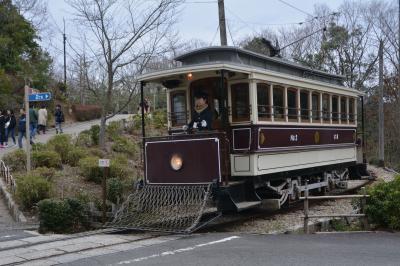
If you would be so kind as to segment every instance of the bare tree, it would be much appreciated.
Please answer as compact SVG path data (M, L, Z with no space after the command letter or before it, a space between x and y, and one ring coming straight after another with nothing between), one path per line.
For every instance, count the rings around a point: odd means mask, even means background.
M175 21L177 9L182 0L158 0L154 1L138 0L70 0L66 2L75 10L75 16L78 27L84 27L87 32L86 46L90 52L89 58L92 62L93 75L89 80L96 80L98 86L92 86L88 84L87 89L93 92L99 100L103 108L101 119L100 138L100 147L105 149L105 133L106 121L124 108L131 100L137 85L136 75L142 73L147 63L153 56L165 53L163 42L171 31L171 27ZM114 91L121 85L130 84L129 95L125 103L117 111L112 105ZM132 82L127 82L128 78Z

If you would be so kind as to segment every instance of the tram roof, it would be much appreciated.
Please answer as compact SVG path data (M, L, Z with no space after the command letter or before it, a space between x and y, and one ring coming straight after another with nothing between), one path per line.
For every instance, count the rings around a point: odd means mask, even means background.
M237 64L245 66L265 69L299 77L312 79L337 85L343 85L344 77L345 76L333 74L319 70L314 69L288 60L277 57L272 57L236 47L228 46L212 46L194 50L176 57L175 60L181 62L183 66L188 66L216 62L223 62Z

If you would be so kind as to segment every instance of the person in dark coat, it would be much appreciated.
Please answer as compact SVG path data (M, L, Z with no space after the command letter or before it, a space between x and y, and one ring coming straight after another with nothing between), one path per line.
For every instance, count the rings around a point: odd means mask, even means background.
M30 131L30 136L32 139L35 138L37 129L38 121L38 114L36 110L35 110L32 105L29 109L29 113Z
M6 129L6 137L5 141L7 146L8 144L8 140L11 135L12 141L13 139L13 144L16 145L15 133L16 123L16 119L13 111L11 110L7 110L7 116L9 125L8 126Z
M63 133L62 126L62 124L65 120L64 115L61 108L61 105L58 104L56 107L55 116L55 120L56 134L61 133Z
M203 131L204 130L212 130L212 125L213 113L208 105L207 99L208 97L207 93L200 91L195 94L195 106L194 110L192 114L192 120L186 127L186 129Z
M1 110L0 111L0 149L4 148L5 138L5 128L7 120L7 118L5 114L5 111Z

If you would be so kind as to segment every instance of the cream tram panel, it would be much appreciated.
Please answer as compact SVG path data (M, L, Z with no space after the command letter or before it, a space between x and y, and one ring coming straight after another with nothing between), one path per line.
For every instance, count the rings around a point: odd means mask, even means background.
M295 152L273 153L260 153L243 156L244 155L231 155L231 172L232 176L261 175L301 169L349 162L355 162L357 159L357 151L355 145L354 147L344 148L339 148L328 150L324 149L318 150L312 150Z

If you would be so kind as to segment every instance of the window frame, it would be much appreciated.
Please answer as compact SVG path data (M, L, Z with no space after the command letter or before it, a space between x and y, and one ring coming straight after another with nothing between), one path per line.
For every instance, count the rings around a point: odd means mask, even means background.
M271 91L270 89L272 85L268 83L262 82L257 82L256 85L257 105L257 117L259 121L271 121L272 119L272 114L271 95ZM266 90L267 100L267 104L266 105L262 105L258 104L260 103L259 91L261 90L264 89ZM266 110L266 112L262 113L263 115L261 118L260 113L260 107L264 107Z
M236 82L229 85L230 89L230 95L231 113L231 119L232 123L248 122L251 118L251 109L250 96L251 98L250 89L250 82L246 81L238 81L240 82ZM244 83L247 87L247 97L248 95L247 102L247 108L246 108L248 113L247 116L237 117L234 116L235 112L236 109L237 111L236 103L235 98L236 100L236 93L234 87L237 86L244 85Z
M171 107L168 117L169 121L170 119L171 127L177 127L185 125L188 123L187 98L187 91L185 90L173 90L175 91L170 91L170 105ZM185 114L184 115L185 122L183 123L175 123L174 125L174 121L176 121L179 119L175 117L173 120L173 115L177 112L174 112L174 107L175 105L173 99L178 95L183 95L184 101L184 112L181 112Z

